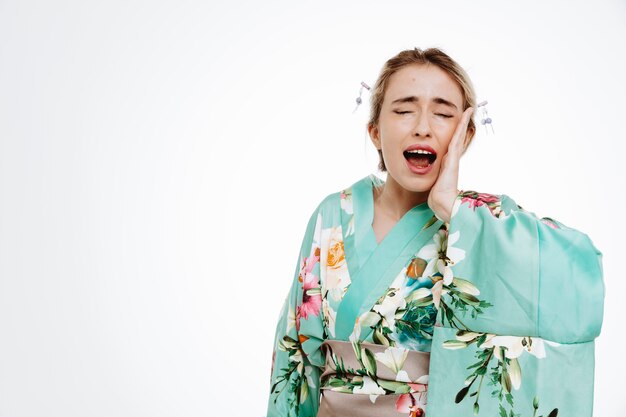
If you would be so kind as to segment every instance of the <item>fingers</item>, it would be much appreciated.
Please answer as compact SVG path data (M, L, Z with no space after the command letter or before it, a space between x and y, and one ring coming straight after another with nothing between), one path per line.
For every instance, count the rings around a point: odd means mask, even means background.
M474 111L474 107L469 107L464 111L460 120L453 135L451 142L449 146L449 152L452 151L455 157L460 157L463 151L467 130L468 125L472 115Z
M474 111L474 107L470 107L465 110L455 132L455 136L457 136L458 141L462 144L464 143L466 135L469 122Z

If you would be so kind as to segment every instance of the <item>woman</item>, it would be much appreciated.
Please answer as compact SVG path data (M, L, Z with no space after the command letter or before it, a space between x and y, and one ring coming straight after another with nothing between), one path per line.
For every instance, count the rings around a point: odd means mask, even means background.
M312 215L305 234L293 283L277 326L268 416L413 416L446 417L475 415L523 416L592 415L594 356L594 340L599 334L602 320L604 291L600 253L586 235L549 218L540 218L520 208L510 197L458 190L458 162L477 130L471 118L476 101L472 85L465 71L440 49L402 51L386 63L372 92L368 132L380 155L380 169L388 172L385 183L371 175L323 200Z

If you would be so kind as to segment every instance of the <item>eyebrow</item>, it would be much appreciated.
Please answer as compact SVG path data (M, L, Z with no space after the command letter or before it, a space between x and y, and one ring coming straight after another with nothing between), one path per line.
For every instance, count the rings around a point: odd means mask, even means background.
M401 98L400 98L393 101L392 104L411 103L418 102L419 98L415 96L409 96ZM453 108L457 110L458 110L457 106L451 102L443 98L439 97L435 97L431 100L438 104L442 104Z

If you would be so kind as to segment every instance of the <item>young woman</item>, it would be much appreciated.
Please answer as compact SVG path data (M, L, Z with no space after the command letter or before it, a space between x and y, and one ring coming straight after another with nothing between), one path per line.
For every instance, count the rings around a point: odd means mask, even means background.
M540 218L522 209L508 196L457 190L459 161L477 130L472 118L476 101L473 87L465 71L440 49L417 49L401 52L386 63L372 91L368 132L380 156L380 169L388 173L385 183L371 175L324 199L311 216L305 235L291 290L283 308L276 332L268 416L361 416L415 416L444 417L477 415L490 416L592 416L594 364L594 340L599 334L602 322L604 290L600 254L586 235L550 218Z

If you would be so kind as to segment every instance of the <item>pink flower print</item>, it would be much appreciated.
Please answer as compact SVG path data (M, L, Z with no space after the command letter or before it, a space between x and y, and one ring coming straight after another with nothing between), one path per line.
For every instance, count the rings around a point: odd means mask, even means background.
M401 413L407 413L409 412L412 405L413 400L411 395L409 394L401 394L396 403L396 410Z
M303 286L303 291L302 304L298 308L299 315L307 320L309 314L313 314L314 316L318 316L321 308L322 299L320 291L313 291L309 292L309 290L315 289L319 289L320 287L316 276L312 274L307 274Z
M541 222L554 229L559 229L559 227L555 222L548 218L544 218L540 219Z
M306 257L302 259L300 266L299 281L304 282L306 275L311 274L314 267L320 258L319 253L319 249L316 249L310 257Z
M396 410L401 413L406 413L410 417L424 417L425 415L424 409L425 405L420 401L415 399L413 395L409 393L400 395L396 403Z
M459 194L461 198L461 204L467 203L469 207L475 210L477 206L478 207L485 205L495 217L500 217L504 214L501 209L501 200L499 196L491 194L485 193L480 193L473 191L464 191Z
M408 384L413 391L416 392L424 392L428 389L427 388L426 384L416 383L408 383Z
M319 249L316 249L313 255L302 260L299 279L303 284L302 303L297 307L296 316L296 328L299 332L300 326L300 318L308 319L310 314L318 316L320 312L322 303L321 291L318 278L312 271L315 265L319 260Z
M469 195L462 196L461 203L468 203L470 208L474 208L482 206L483 204L494 203L498 202L499 198L496 196L491 194L483 193L468 192Z

